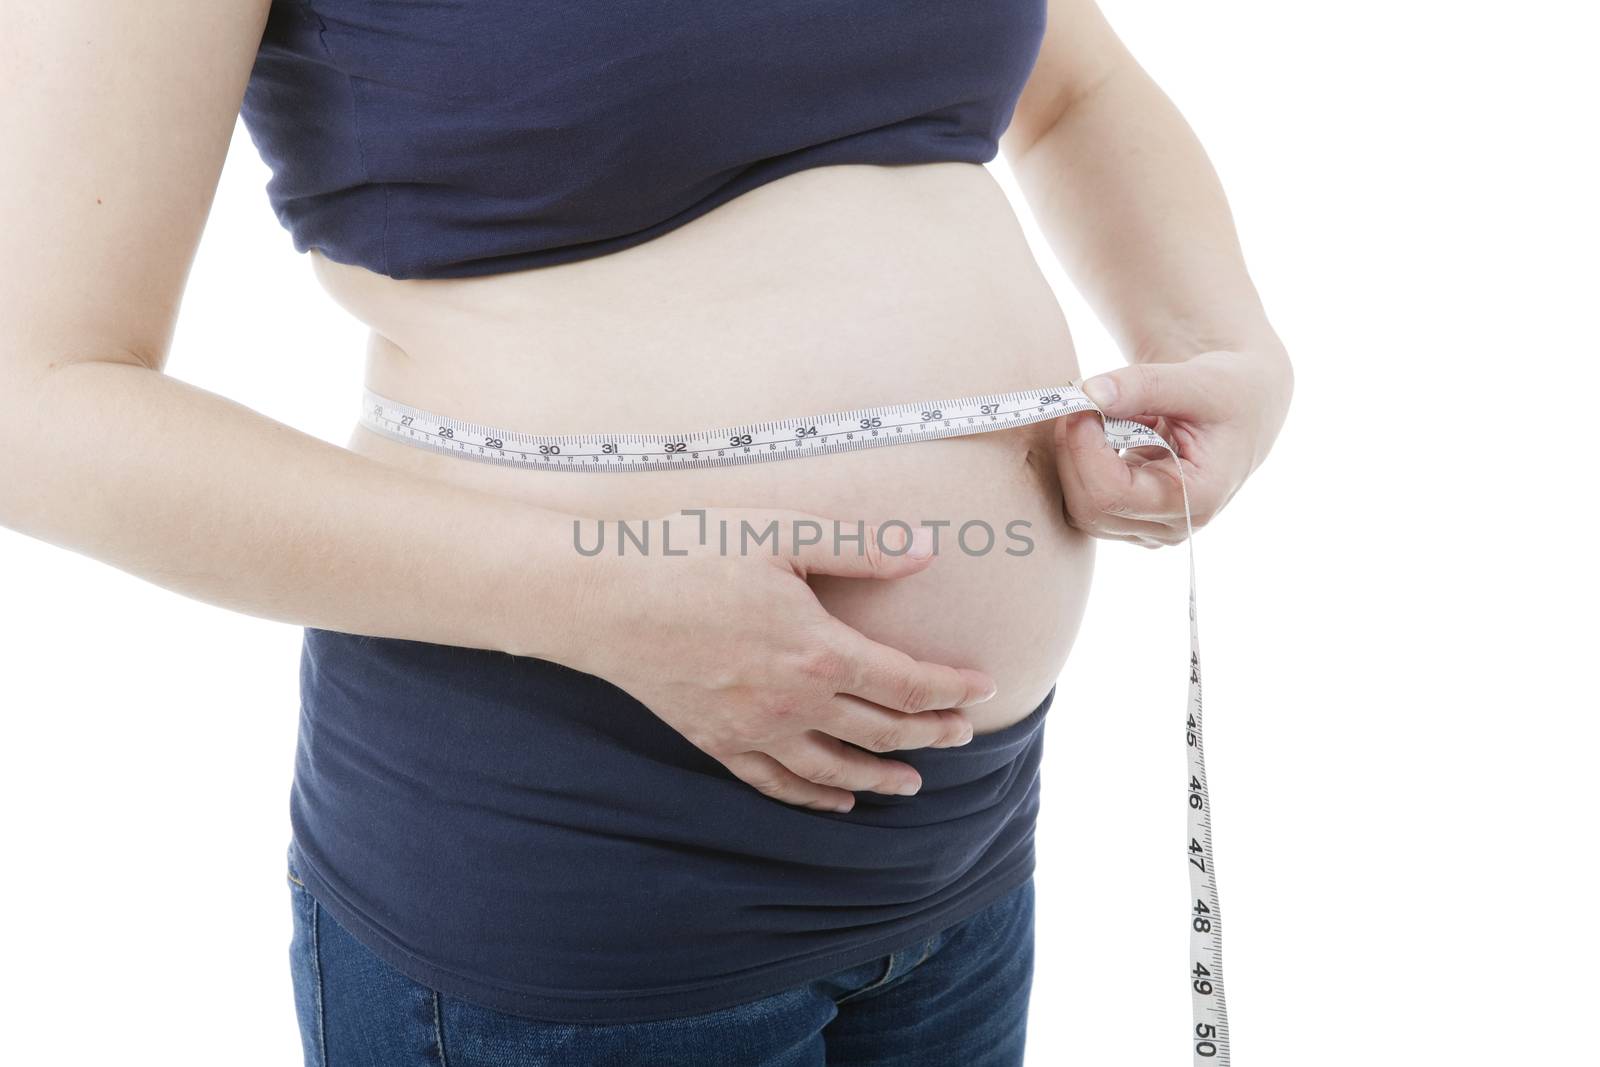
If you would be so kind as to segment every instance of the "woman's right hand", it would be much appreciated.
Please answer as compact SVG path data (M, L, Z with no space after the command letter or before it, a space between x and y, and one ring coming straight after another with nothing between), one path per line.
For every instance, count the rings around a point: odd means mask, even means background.
M776 800L823 810L849 811L857 790L909 795L921 787L915 768L874 753L965 744L972 736L971 724L959 709L991 698L995 682L980 671L923 662L866 637L825 611L805 579L812 573L893 581L920 572L933 563L931 532L923 528L907 547L904 527L891 524L880 538L874 527L840 524L850 540L834 538L834 522L794 511L712 508L650 521L648 551L630 545L622 555L609 527L604 552L582 562L594 568L584 580L585 652L574 666L615 683L743 781ZM776 523L777 538L745 545L741 523L759 533Z

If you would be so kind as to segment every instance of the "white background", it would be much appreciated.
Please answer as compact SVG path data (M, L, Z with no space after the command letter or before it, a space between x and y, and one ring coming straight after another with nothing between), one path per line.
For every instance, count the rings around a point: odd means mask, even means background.
M1200 133L1228 188L1255 278L1298 366L1296 403L1278 449L1228 511L1197 539L1210 750L1236 1059L1240 1065L1595 1063L1594 770L1594 562L1596 300L1595 17L1581 4L1106 2L1107 15ZM0 530L5 920L0 948L7 1063L124 1063L136 1050L185 1065L298 1063L286 953L290 919L282 865L297 696L298 631L191 602L87 559ZM1182 721L1185 556L1107 544L1088 619L1048 725L1030 1064L1150 1065L1187 1063L1186 906ZM309 432L342 442L359 386L363 332L323 295L266 206L263 165L239 133L188 292L170 371ZM1118 365L1116 352L1052 264L1088 373Z

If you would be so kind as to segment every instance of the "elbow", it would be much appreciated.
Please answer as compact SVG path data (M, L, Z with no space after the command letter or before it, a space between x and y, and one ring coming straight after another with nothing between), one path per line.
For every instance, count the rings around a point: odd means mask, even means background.
M130 345L109 346L91 353L63 353L41 356L23 354L22 345L7 345L8 356L0 359L0 406L9 409L28 404L29 398L39 389L58 380L62 375L87 366L118 365L164 373L166 354L165 349L150 346Z

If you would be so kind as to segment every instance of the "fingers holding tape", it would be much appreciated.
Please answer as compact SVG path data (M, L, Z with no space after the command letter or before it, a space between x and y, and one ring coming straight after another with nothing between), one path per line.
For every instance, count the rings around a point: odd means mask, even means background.
M1165 460L1126 459L1110 446L1095 418L1063 418L1057 430L1058 447L1066 453L1059 468L1068 517L1080 528L1100 535L1129 534L1168 543L1181 541L1186 531L1183 487L1170 453Z

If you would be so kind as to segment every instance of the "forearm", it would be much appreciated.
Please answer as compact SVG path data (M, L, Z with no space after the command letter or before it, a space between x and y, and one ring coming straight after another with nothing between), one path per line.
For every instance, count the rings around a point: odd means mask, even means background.
M1060 262L1132 362L1170 362L1210 349L1282 352L1246 269L1226 197L1204 150L1172 102L1135 62L1124 62L1072 105L1011 163L1031 209Z
M571 548L571 517L400 472L274 421L232 401L133 363L83 362L56 368L0 398L0 524L88 556L195 599L249 614L298 625L538 655L567 663L578 646L574 630L592 570Z

